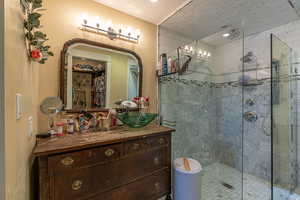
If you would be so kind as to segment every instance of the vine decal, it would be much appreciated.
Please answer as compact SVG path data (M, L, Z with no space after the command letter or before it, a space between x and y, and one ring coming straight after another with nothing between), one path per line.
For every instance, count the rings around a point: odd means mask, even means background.
M24 24L26 43L29 58L32 60L41 64L45 64L49 56L54 56L54 55L50 50L50 46L45 44L49 39L48 39L46 34L40 31L42 27L40 20L41 16L43 15L39 12L46 10L42 8L42 0L20 0L24 15L25 15Z

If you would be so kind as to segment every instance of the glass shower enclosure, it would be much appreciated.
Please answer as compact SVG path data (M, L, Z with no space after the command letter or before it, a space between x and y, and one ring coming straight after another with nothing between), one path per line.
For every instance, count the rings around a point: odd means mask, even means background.
M169 60L175 60L181 67L179 71L168 69L158 77L159 87L159 111L161 118L161 124L177 129L172 138L172 158L189 157L199 161L203 167L201 191L201 200L292 200L300 198L298 186L298 159L297 114L298 82L296 52L272 33L275 29L254 33L242 19L233 22L209 34L206 30L200 30L195 34L185 34L182 30L192 21L194 26L202 26L201 21L189 20L191 15L200 9L201 1L194 1L188 4L159 26L159 55L163 54ZM213 25L209 26L204 27L213 29ZM229 31L230 37L226 35Z

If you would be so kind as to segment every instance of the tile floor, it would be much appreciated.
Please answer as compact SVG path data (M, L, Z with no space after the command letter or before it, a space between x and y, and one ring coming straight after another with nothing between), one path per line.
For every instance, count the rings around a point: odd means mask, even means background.
M271 186L269 182L265 180L256 177L248 174L244 174L243 177L241 172L233 168L223 164L215 163L205 168L202 172L202 186L201 188L202 194L201 200L265 200L271 200ZM274 200L300 200L300 195L292 195L286 190L279 188L274 188Z
M202 178L202 200L241 200L243 195L245 200L271 200L271 195L270 184L266 181L250 175L246 174L242 177L242 173L234 168L219 163L215 163L205 168L204 167Z

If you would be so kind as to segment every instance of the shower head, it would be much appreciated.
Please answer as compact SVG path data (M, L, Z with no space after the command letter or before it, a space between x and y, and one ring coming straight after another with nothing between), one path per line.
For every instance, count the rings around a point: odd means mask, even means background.
M231 29L230 32L230 36L228 37L231 41L232 40L239 38L241 34L240 30L237 28L233 29Z
M249 51L251 52L249 52L239 60L242 62L245 63L253 63L251 62L255 61L256 58L253 52Z
M223 37L228 38L226 39L232 40L240 38L241 34L241 33L240 29L236 28L233 28L227 25L226 26L222 26L221 28L226 30L224 34L223 33Z

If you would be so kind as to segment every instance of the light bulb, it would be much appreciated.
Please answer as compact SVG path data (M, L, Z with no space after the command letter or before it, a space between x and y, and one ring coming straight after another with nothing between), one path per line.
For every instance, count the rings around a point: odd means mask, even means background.
M193 52L193 47L190 47L190 52Z
M112 29L112 25L113 25L111 20L108 20L106 23L106 28L107 30Z
M81 17L82 21L84 25L87 25L88 21L88 15L85 13L83 13Z
M99 16L98 15L95 19L96 24L97 28L100 28L100 25L101 21Z
M205 52L204 50L203 55L206 56L207 54L206 50Z
M137 29L136 32L136 37L139 38L141 34L141 33L140 29Z
M199 51L199 56L202 56L203 53L201 49Z
M211 57L211 53L209 52L208 51L207 57Z
M189 47L187 46L186 45L184 49L186 50L184 51L189 51Z
M126 34L126 27L122 24L120 24L118 28L119 33L123 35Z
M129 36L132 35L132 27L129 26L127 29L127 32Z

